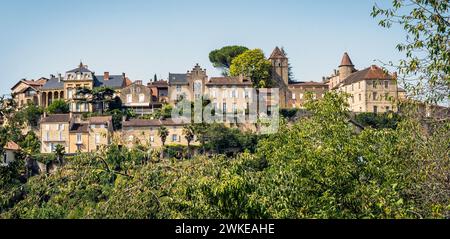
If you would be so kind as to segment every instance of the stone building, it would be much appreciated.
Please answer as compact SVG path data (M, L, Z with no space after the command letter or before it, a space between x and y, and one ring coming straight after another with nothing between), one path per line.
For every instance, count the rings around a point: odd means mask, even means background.
M159 135L159 129L162 127L166 127L169 133L169 134L165 143L167 145L187 145L187 141L184 136L183 129L189 122L185 121L177 122L171 119L165 120L150 120L136 119L132 119L123 122L122 134L121 138L128 147L132 147L136 145L146 145L154 148L158 148L162 146L162 141ZM190 144L195 145L195 140Z
M39 93L44 84L49 80L45 78L41 78L41 79L34 81L36 80L22 80L20 81L15 85L11 88L11 94L16 102L19 108L25 106L29 103L32 103L36 105L40 105L41 103L41 97L40 93Z
M349 93L349 100L350 110L357 113L366 112L377 113L381 113L398 110L396 103L400 98L404 96L404 90L399 88L397 83L396 74L389 74L379 67L375 65L369 67L362 70L356 70L354 65L347 53L345 53L340 64L339 68L331 77L327 78L327 82L331 90Z
M172 104L176 104L179 100L186 99L193 101L201 99L204 94L207 80L208 82L208 77L206 73L206 70L201 68L198 64L191 70L193 71L189 71L185 74L179 74L169 73L169 78L168 82L169 86L169 102Z
M297 82L289 79L289 60L286 56L285 51L277 47L276 47L269 58L272 64L272 74L273 80L276 84L279 89L279 108L303 108L304 104L306 100L306 95L311 94L314 99L321 99L328 90L328 84L321 82Z
M3 151L4 151L0 161L0 167L4 166L8 166L8 165L16 160L16 155L20 150L20 146L15 143L15 142L10 141L8 142L7 142L3 149Z
M324 97L325 93L329 91L329 87L326 83L316 82L291 82L289 85L289 89L288 98L289 96L288 104L288 108L303 108L305 103L306 103L308 98L309 93L313 99L320 99Z
M60 75L56 76L52 75L50 79L44 84L40 91L42 101L40 106L47 107L55 100L62 99L69 102L70 112L77 113L93 112L95 110L93 105L89 104L84 101L85 97L77 95L77 89L84 88L91 90L100 87L109 87L115 90L118 95L122 89L131 83L124 73L121 75L110 75L108 71L101 75L95 75L95 73L89 70L87 66L81 63L78 67L72 70L66 72L65 76ZM96 109L101 106L95 106Z
M255 93L253 91L252 83L249 79L242 77L213 77L206 83L206 87L205 96L211 100L212 106L215 112L219 112L225 114L238 114L245 115L249 113L249 109L251 104L253 103L252 99Z
M74 154L78 152L93 152L99 149L100 146L110 144L113 134L112 116L96 117L92 117L84 121L72 114L54 114L56 115L44 116L40 123L41 153L50 153L54 152L57 145L62 145L65 149L66 153L70 154Z
M137 81L132 84L122 89L120 95L121 101L124 108L133 110L137 115L141 115L150 114L154 112L153 103L153 98L152 89L142 84L142 81Z
M73 120L69 114L54 114L56 115L44 116L41 120L40 125L41 153L51 153L55 151L57 145L62 145L65 149L66 153L70 153L69 148L70 141L69 140L69 133Z

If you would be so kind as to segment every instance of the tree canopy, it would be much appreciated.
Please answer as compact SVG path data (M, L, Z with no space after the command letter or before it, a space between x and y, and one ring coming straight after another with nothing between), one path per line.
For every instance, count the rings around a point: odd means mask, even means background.
M229 72L232 62L235 58L243 53L248 50L248 48L243 46L227 46L220 49L217 49L209 53L209 58L214 67L222 69L223 75L228 76Z
M66 101L61 99L62 100L56 100L51 103L47 108L46 111L51 114L64 114L69 113L69 105Z
M248 50L237 57L233 60L230 70L230 75L235 76L243 75L251 79L255 87L262 88L270 87L274 84L271 79L271 62L265 58L263 51L259 49L252 50Z
M375 5L372 12L372 17L380 17L379 25L386 28L390 28L394 25L400 25L406 32L406 41L397 45L397 49L401 52L405 53L405 58L398 63L389 62L389 66L397 68L399 72L399 77L403 82L411 95L429 102L435 103L449 100L450 96L450 21L450 2L439 0L392 0L392 4L389 8L385 8Z

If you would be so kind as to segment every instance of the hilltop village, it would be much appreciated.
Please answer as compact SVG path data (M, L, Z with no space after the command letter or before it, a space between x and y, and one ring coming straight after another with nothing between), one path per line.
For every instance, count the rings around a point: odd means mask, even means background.
M207 99L215 112L224 114L224 123L233 127L233 123L228 116L243 116L247 121L251 113L250 108L258 101L261 93L265 92L264 101L270 110L262 112L270 117L272 106L276 109L301 109L309 98L316 99L323 98L326 92L333 91L345 92L349 94L349 110L356 113L370 112L375 113L394 112L398 111L396 102L406 97L405 91L398 87L396 75L387 73L381 67L373 65L361 70L356 69L349 55L345 53L333 74L328 77L324 77L322 82L296 82L289 78L289 61L283 49L276 47L268 59L271 64L271 78L275 85L270 89L256 88L251 80L243 75L234 77L230 76L212 77L198 64L185 73L169 73L167 80L152 79L148 83L139 80L133 81L125 74L113 75L109 71L98 75L81 62L74 70L67 71L64 75L60 74L34 80L21 80L11 88L11 95L19 108L32 104L45 108L51 107L53 103L63 101L68 105L68 113L44 114L38 123L35 130L41 142L41 153L53 153L58 145L62 145L68 154L74 154L78 152L92 152L118 138L130 146L137 143L146 143L157 149L165 144L158 135L158 130L163 126L167 131L167 142L171 144L184 145L188 144L182 128L191 122L165 117L154 117L155 111L166 111L173 108L182 100L193 102L197 100ZM117 121L112 115L104 114L112 104L121 111L132 112L134 117L123 115L119 121L120 127L116 127ZM112 96L108 104L96 102L94 98L110 94ZM242 129L255 130L254 123L244 121L237 126ZM271 93L273 89L277 89L277 94Z

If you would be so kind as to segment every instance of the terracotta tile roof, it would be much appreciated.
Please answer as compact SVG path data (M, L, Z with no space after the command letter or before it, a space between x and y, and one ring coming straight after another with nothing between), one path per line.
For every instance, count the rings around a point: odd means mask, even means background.
M76 123L71 126L70 131L72 133L88 133L89 131L89 125L86 123Z
M46 117L41 120L41 123L70 123L70 115L68 114L54 114Z
M89 124L99 124L108 123L112 121L112 116L98 116L94 117L90 117L89 120Z
M284 52L278 47L276 47L269 58L270 59L287 59L287 58Z
M4 147L5 150L9 150L16 151L20 150L20 146L14 142L10 141L9 142L8 141Z
M160 120L156 120L136 119L132 119L128 121L123 122L123 127L152 127L171 126L182 126L187 124L190 123L188 119L180 118L177 123L176 121L172 119Z
M350 85L357 82L365 80L377 79L382 80L390 80L394 79L393 77L388 74L382 69L376 65L372 65L372 66L363 70L355 72L345 79L343 81L343 86Z
M133 84L133 82L127 77L125 80L125 86L127 87Z
M159 81L153 82L152 81L150 85L153 86L161 86L168 87L168 85L169 85L167 81L161 80Z
M45 78L39 78L41 79L34 81L36 80L22 80L20 81L11 88L11 90L13 90L21 83L27 84L28 85L37 89L41 88L41 87L49 80Z
M167 119L160 122L165 126L181 126L186 125L192 123L186 118L181 118L181 117L175 120L173 119Z
M253 85L252 82L247 79L242 79L239 77L213 77L205 84L208 85L240 85L251 86Z
M161 126L161 121L159 120L153 120L135 119L131 119L131 120L123 122L123 127L157 127Z
M297 87L295 86L315 86L324 87L328 87L328 84L320 82L317 82L312 81L308 82L291 82L290 81L289 86Z
M343 66L351 66L353 67L354 65L351 60L347 52L345 52L343 57L341 61L340 67Z

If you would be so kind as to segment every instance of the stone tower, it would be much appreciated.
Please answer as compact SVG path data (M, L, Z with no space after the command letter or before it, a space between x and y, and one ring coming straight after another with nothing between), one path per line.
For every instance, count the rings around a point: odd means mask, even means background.
M339 67L339 81L341 82L349 76L356 71L355 68L355 67L350 58L347 52L345 52L343 57L341 63Z
M288 59L285 54L283 50L278 47L276 47L272 53L269 59L272 64L272 78L276 85L280 91L280 107L285 109L288 105L288 100L289 92L288 94L289 78L289 64Z

